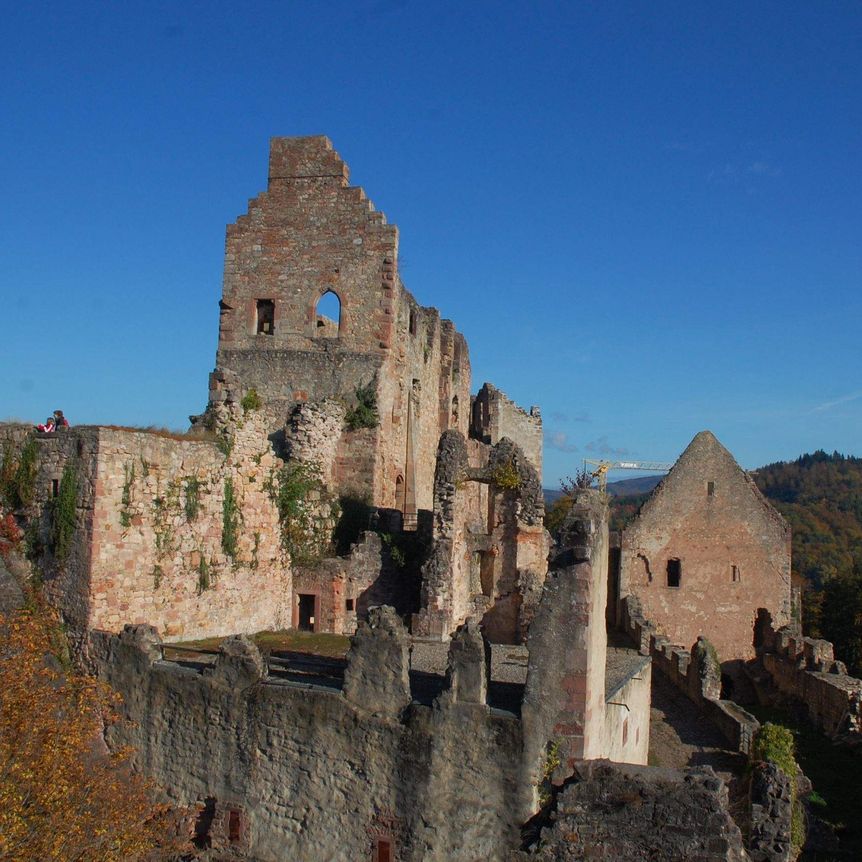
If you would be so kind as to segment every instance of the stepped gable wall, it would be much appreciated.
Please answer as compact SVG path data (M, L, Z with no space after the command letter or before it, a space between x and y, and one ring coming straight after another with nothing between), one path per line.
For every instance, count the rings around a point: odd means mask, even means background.
M44 575L46 592L78 639L89 627L118 632L127 623L151 623L165 639L192 639L289 626L290 564L281 548L279 516L266 487L279 462L266 438L263 418L250 413L233 433L228 456L213 442L127 429L84 425L51 434L34 435L39 450L34 502L29 512L42 550L38 563ZM65 473L73 475L77 486L74 529L66 556L58 559L51 542L54 500ZM226 510L236 531L233 543L225 541ZM234 505L226 504L225 497L232 493Z
M201 808L214 806L228 815L212 819L210 846L232 850L258 862L317 858L343 862L376 858L382 843L388 843L392 858L405 862L479 858L500 861L520 840L516 812L521 726L516 716L490 709L483 700L487 686L485 649L474 644L478 632L456 637L450 672L451 685L431 708L411 701L407 670L410 640L393 610L379 607L361 623L349 655L343 688L295 684L270 675L252 642L238 637L224 643L215 665L203 672L160 660L159 636L149 627L131 627L120 635L94 633L91 653L101 676L123 694L126 712L135 724L112 727L108 734L111 745L132 744L137 748L137 766L167 788L174 802ZM232 817L235 825L232 838L228 826Z
M758 617L756 645L759 659L770 676L781 697L802 707L813 724L830 736L858 742L862 737L862 680L850 676L844 663L835 659L833 644L825 640L802 637L794 627L786 626L776 630L768 613L761 612Z
M701 634L712 642L722 662L751 659L754 655L752 634L757 608L767 608L780 625L789 622L791 593L790 572L790 528L765 499L752 480L711 433L705 430L697 435L621 536L620 598L633 593L640 599L644 614L674 644L692 644Z
M375 505L399 508L411 514L431 506L436 445L440 434L449 428L469 429L470 364L466 341L436 309L421 307L401 283L398 267L398 233L359 188L348 186L348 169L325 136L271 139L268 190L249 202L248 213L228 227L216 370L211 377L209 406L238 401L252 387L261 395L275 432L296 403L333 399L352 408L359 387L370 387L375 394L379 423L374 429L344 430L339 440L334 479L339 489L368 494ZM338 323L318 314L318 302L329 292L341 303Z

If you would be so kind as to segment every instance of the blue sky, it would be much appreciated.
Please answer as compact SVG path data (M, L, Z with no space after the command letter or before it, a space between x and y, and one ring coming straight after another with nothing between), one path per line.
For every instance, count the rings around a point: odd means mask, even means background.
M265 186L268 139L272 135L327 134L351 168L351 177L401 230L401 275L418 300L454 320L470 342L475 388L489 379L520 403L541 405L546 425L546 486L575 471L584 457L609 456L673 461L697 431L710 427L747 468L821 448L862 455L862 215L862 6L856 3L485 3L433 2L209 3L5 3L0 44L0 180L1 417L36 421L59 405L74 421L185 426L188 414L203 410L216 342L225 228Z

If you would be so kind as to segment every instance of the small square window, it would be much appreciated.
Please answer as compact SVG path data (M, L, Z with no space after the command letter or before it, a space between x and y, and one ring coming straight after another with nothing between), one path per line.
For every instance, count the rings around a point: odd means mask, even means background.
M352 598L348 598L345 602L345 611L354 611L354 604L355 600Z

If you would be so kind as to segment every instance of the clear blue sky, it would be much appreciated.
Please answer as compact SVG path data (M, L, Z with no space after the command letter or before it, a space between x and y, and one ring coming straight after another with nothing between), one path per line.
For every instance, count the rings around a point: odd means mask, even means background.
M709 427L748 468L822 447L862 455L862 173L862 4L851 2L737 2L709 3L208 2L4 3L0 45L0 179L1 417L35 421L61 406L73 421L185 426L188 414L202 411L215 352L225 228L265 186L268 139L271 135L327 134L371 198L401 230L402 277L421 303L438 307L469 339L476 388L488 378L523 405L540 404L546 421L546 486L598 454L673 461L695 433Z

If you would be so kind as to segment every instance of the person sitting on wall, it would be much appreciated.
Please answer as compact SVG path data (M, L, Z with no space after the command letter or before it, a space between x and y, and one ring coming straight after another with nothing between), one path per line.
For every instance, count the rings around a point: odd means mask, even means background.
M38 424L36 427L37 430L41 432L46 432L50 433L55 431L55 421L53 416L49 416L46 420L44 424Z
M56 428L69 428L69 422L65 417L62 410L54 410L54 422Z

